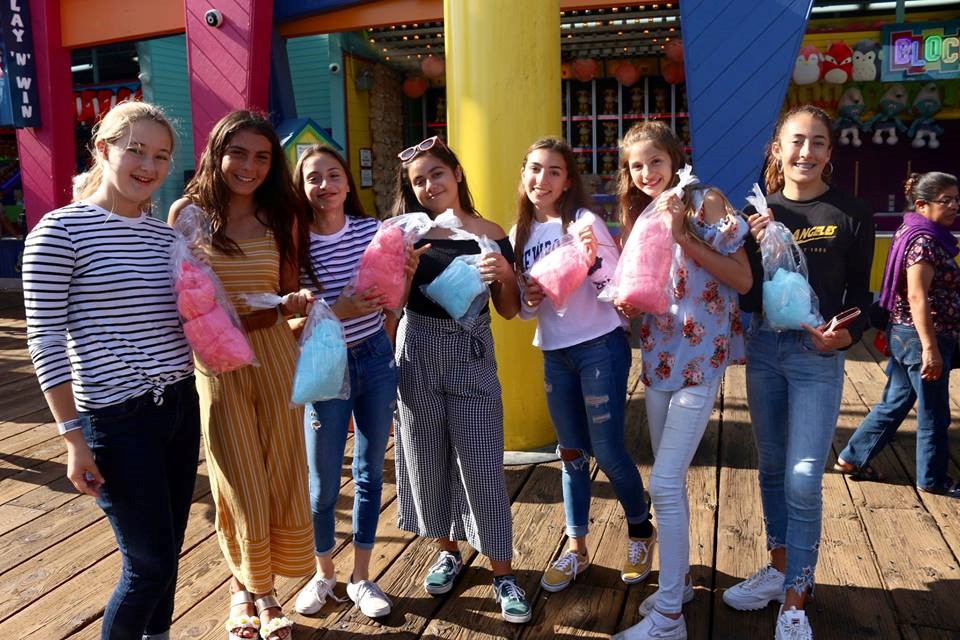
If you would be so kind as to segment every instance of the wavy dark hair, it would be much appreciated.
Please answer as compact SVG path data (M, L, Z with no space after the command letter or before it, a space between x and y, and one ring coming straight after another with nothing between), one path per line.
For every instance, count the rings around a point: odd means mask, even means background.
M561 138L549 136L536 140L525 153L521 167L521 173L525 170L528 158L534 151L542 149L559 154L563 159L570 184L561 196L557 204L564 233L580 208L589 208L591 203L584 187L573 150L567 142ZM527 195L522 175L518 188L517 201L516 229L514 240L516 269L520 272L524 271L523 258L524 248L529 238L535 215L535 207Z
M924 173L911 173L904 185L904 191L909 204L913 204L917 201L929 202L935 199L948 188L959 186L956 176L947 173L932 171Z
M466 175L455 153L439 138L429 150L419 151L409 159L400 163L395 188L392 215L397 215L409 212L422 211L426 208L417 199L409 179L409 166L420 157L427 156L435 157L454 172L459 167L461 171L461 180L458 184L458 198L461 209L476 217L482 217L475 207L474 201L468 185Z
M669 156L673 175L667 189L676 185L680 179L676 174L686 163L682 144L672 129L659 121L648 121L635 124L630 128L619 145L619 167L617 177L617 190L620 219L626 233L628 235L637 218L651 202L652 198L646 194L634 183L630 173L629 154L634 145L641 142L649 142ZM692 212L691 186L687 186L684 190L683 202L689 218Z
M264 114L247 110L237 110L226 115L215 124L209 136L195 175L186 186L184 195L209 217L211 225L211 243L215 249L228 255L243 255L240 247L226 235L225 230L231 193L220 167L222 159L233 137L240 131L249 131L267 139L271 147L271 166L265 179L254 194L257 220L272 232L283 264L312 273L309 257L309 218L301 191L294 188L289 168L277 135L272 125Z
M796 115L804 114L809 115L820 122L827 130L830 147L833 148L833 122L830 116L823 110L815 106L807 104L795 107L782 114L775 127L773 134L766 147L765 156L764 181L768 195L782 191L785 183L782 167L774 156L772 149L774 142L778 140L783 126ZM828 185L832 174L821 173L821 179Z

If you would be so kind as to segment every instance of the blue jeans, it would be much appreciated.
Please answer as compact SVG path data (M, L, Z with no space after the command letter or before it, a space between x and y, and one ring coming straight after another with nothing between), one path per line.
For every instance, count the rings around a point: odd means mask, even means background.
M393 348L385 332L381 331L349 349L350 397L346 400L336 399L313 403L305 412L305 433L309 475L309 488L313 519L315 551L318 556L329 555L335 547L335 507L340 491L340 475L351 412L355 419L352 473L354 485L353 528L353 545L361 549L373 549L380 511L385 451L396 405L397 377Z
M785 589L792 588L798 593L813 589L821 532L822 510L822 479L838 416L842 394L844 357L840 351L820 352L814 348L811 337L804 331L777 332L760 329L755 326L748 335L746 376L749 407L758 454L759 481L769 550L786 548Z
M199 458L200 418L195 379L191 376L166 388L159 405L149 393L117 404L87 412L91 422L82 431L104 480L97 503L105 513L113 529L122 558L121 577L104 611L101 632L102 640L128 640L166 632L171 627L179 556L190 509Z
M633 524L642 523L649 518L642 479L624 444L624 427L627 379L631 362L630 349L624 331L619 328L607 334L567 348L544 351L545 386L548 407L558 439L558 449L570 449L579 452L575 460L562 460L562 484L567 536L577 538L585 536L588 531L591 490L589 459L591 453L608 478L625 513L627 522Z
M949 361L955 345L953 336L937 335L937 342L944 365L944 371L937 381L923 381L920 376L922 347L916 328L892 323L889 328L888 341L891 354L887 367L888 378L881 401L874 407L852 436L840 456L845 461L859 467L864 466L889 443L917 400L916 465L916 482L919 487L930 488L941 486L947 479L949 449L948 430L951 421L949 401Z

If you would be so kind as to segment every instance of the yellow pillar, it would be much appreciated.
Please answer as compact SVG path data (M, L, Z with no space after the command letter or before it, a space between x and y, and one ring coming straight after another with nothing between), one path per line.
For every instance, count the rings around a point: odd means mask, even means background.
M444 0L444 30L446 61L446 95L449 142L460 158L480 212L509 230L514 221L521 160L528 146L540 136L561 134L560 0ZM542 356L531 343L535 323L518 319L505 321L494 314L494 333L505 408L505 443L507 450L527 450L555 441L544 397Z

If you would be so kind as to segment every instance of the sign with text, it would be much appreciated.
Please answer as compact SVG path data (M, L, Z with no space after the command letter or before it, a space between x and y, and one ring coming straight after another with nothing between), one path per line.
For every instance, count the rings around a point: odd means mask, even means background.
M960 19L942 22L910 23L883 26L882 32L883 52L882 58L881 80L886 82L944 80L954 78L960 78Z
M40 114L38 102L37 77L28 0L0 0L0 21L2 21L2 38L5 50L3 65L8 79L12 101L13 125L19 128L40 126Z

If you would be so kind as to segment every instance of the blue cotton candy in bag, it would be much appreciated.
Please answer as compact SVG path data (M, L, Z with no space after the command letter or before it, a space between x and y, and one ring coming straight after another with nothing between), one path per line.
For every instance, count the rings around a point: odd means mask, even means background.
M424 287L424 293L431 299L439 305L455 320L463 317L467 312L477 297L485 292L487 288L474 261L480 256L472 255L470 256L459 256L452 261L437 278Z
M811 295L811 289L805 277L799 273L780 268L774 274L773 278L763 283L762 293L764 314L767 321L772 328L779 330L800 330L802 323L812 326L819 324L819 318L812 312Z
M320 318L313 326L311 333L302 343L293 383L292 402L296 404L304 404L336 398L341 396L347 364L347 351L340 322L332 318Z

